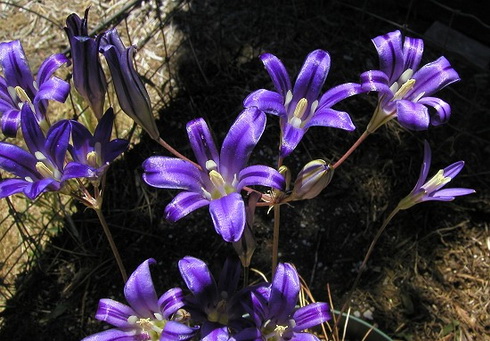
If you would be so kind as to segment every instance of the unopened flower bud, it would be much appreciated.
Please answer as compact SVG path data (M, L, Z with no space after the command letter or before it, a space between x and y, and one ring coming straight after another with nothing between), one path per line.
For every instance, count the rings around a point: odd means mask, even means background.
M317 196L330 182L332 178L334 170L327 164L327 162L321 159L318 159L308 162L299 173L295 182L292 194L291 195L291 200L296 200L311 199Z

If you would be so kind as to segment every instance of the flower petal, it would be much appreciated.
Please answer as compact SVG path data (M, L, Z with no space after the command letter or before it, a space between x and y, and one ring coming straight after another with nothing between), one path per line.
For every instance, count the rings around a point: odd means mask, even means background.
M156 264L155 260L150 258L142 263L131 275L124 287L124 294L129 304L137 313L138 317L149 318L154 318L153 312L159 312L158 301L154 286L152 280L149 268L149 264Z
M3 142L0 142L0 168L19 177L23 179L29 177L33 180L37 180L39 177L35 167L37 161L34 156L23 149L15 145Z
M121 328L132 328L135 327L128 322L128 317L138 315L133 309L126 305L111 299L100 299L99 302L97 311L94 317L98 320L106 322L116 327Z
M8 110L4 111L1 115L1 128L4 135L8 137L16 137L18 129L20 125L20 121L21 115L20 110L16 109L12 109L14 110ZM0 107L0 111L1 113L1 109Z
M443 189L436 192L431 195L430 197L440 201L448 201L452 200L457 196L462 196L475 193L475 189L461 188L449 188L447 189Z
M424 142L424 155L420 173L418 180L413 190L412 189L412 193L419 190L425 182L427 178L429 171L431 163L431 151L429 143L425 139Z
M168 321L165 326L160 337L160 341L167 341L165 340L174 341L182 341L187 340L194 336L198 328L192 328L181 323L174 321Z
M182 290L179 288L172 288L167 291L160 297L158 301L159 311L162 311L163 316L166 320L170 320L171 315L173 314L184 305L183 298L184 296Z
M443 173L445 177L448 177L452 179L456 176L457 176L464 166L464 161L459 161L450 165L443 169Z
M206 263L199 259L191 256L186 256L179 261L178 265L181 275L190 291L199 302L201 306L206 306L208 303L213 302L214 298L218 296L217 287L214 279L210 272Z
M84 164L77 162L71 162L66 165L66 166L63 171L62 179L60 180L64 181L75 178L93 178L97 177L97 174L95 169Z
M268 166L260 165L255 165L244 168L239 174L238 178L239 182L237 186L236 185L237 190L241 190L243 187L253 185L258 185L267 187L271 187L282 190L285 186L285 181L283 176L276 170Z
M31 100L34 98L34 84L33 86L34 79L30 70L25 53L19 40L15 40L10 42L4 42L0 43L0 64L2 67L7 83L13 87L18 86L23 89Z
M306 128L297 128L288 123L286 123L283 133L280 152L281 157L285 157L292 153L299 143L306 132Z
M219 199L211 200L209 209L216 232L221 235L224 240L228 242L235 242L240 239L244 229L246 220L245 205L241 196L239 193L233 192Z
M31 108L29 104L23 104L21 111L21 127L24 139L27 146L30 152L34 154L38 151L45 155L45 137L35 118L34 113Z
M201 328L201 337L202 335L201 341L228 341L230 337L228 330L228 327L210 323L205 323Z
M422 97L418 102L422 104L430 106L436 110L436 114L431 116L431 125L437 126L445 123L448 121L451 114L451 109L449 104L442 100L438 98L432 97Z
M182 192L177 194L173 200L166 206L165 211L165 218L169 221L174 222L182 218L193 211L209 204L209 200L205 199L200 193L190 192Z
M243 104L244 108L256 107L260 110L268 114L279 116L286 116L286 110L284 104L284 97L276 92L263 89L255 91L246 97Z
M396 102L396 108L397 112L398 120L402 126L408 129L418 131L424 130L428 129L429 125L430 119L427 107L419 103L414 103L407 100L400 100Z
M65 64L69 66L70 62L69 60L64 54L58 53L60 54L54 54L45 59L39 68L36 76L36 80L40 88L52 75L53 75L55 71ZM69 85L67 82L61 81L67 84L69 89Z
M48 191L57 191L62 186L59 182L54 179L47 178L39 181L36 181L32 183L29 182L24 189L24 193L29 199L33 200L37 198L41 193Z
M84 341L134 341L136 338L134 330L126 331L120 330L115 328L96 333L81 340Z
M315 335L308 333L294 333L292 340L297 341L319 341L319 340Z
M14 194L22 192L27 185L30 183L25 180L19 179L6 179L0 182L0 199L3 198L7 197Z
M271 290L271 295L268 303L270 318L274 318L279 323L287 320L294 309L297 302L300 288L299 278L294 266L288 263L280 263L277 267L273 280Z
M290 106L295 107L297 103L300 99L305 98L310 103L318 99L319 94L328 74L330 66L330 55L325 51L319 49L312 52L307 56L296 80L293 90L293 97Z
M226 258L225 262L219 277L217 288L219 293L225 292L230 295L236 292L241 272L241 264L237 258Z
M355 130L355 126L352 121L348 113L342 111L338 111L325 106L321 109L318 109L313 116L305 125L305 130L313 126L318 126L331 127L343 129L349 131Z
M360 75L361 86L363 91L367 92L371 91L375 91L387 96L390 100L394 95L390 88L388 76L384 72L377 70L371 70L365 72Z
M47 155L45 155L51 158L58 170L62 170L66 156L66 153L71 135L71 120L61 120L51 126L46 135L45 148Z
M440 57L439 59L425 65L416 72L412 77L415 81L414 87L405 96L406 99L414 99L423 96L428 96L440 90L446 86L459 80L460 78L457 72L453 69L448 60L444 57Z
M220 160L219 171L225 180L231 182L234 178L246 165L251 153L265 129L266 121L266 115L261 111L256 108L248 108L241 112L229 130L224 140L220 153Z
M145 160L142 165L144 170L143 179L145 182L151 186L159 188L178 189L189 190L195 192L201 192L202 183L201 180L201 175L197 167L186 161L181 159L171 157L159 156L154 156Z
M404 63L402 45L402 39L401 32L397 30L374 38L372 40L378 52L380 65L380 70L388 76L389 83L391 84L397 81L404 69L403 70Z
M404 41L403 48L404 63L403 70L411 69L412 70L417 70L421 60L424 48L424 44L422 39L420 39L409 37L405 37Z
M286 93L292 88L290 79L288 74L282 62L275 56L271 54L266 53L259 56L264 65L268 73L272 80L274 86L277 92L284 98L286 97Z
M316 302L300 308L296 310L293 316L296 323L294 330L298 332L315 326L327 321L331 319L330 308L328 304L320 302Z
M210 160L214 161L219 170L219 158L217 149L208 126L203 118L198 118L187 123L186 127L190 143L195 155L199 165L205 170L207 165L206 164L207 161Z
M354 95L364 92L363 88L362 88L361 84L353 83L345 83L330 89L321 96L317 109L320 110L324 107L331 107L342 100Z
M70 84L56 77L52 77L45 82L40 85L38 91L35 96L33 103L35 105L44 100L54 100L59 102L64 103L70 91Z

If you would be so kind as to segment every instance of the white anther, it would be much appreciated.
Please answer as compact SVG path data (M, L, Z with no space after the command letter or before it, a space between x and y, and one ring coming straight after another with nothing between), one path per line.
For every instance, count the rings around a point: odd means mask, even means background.
M293 95L291 91L292 90L288 90L288 92L287 92L284 104L285 107L287 107L291 101L293 97Z
M205 166L208 171L217 170L217 165L215 161L213 160L207 160Z
M138 317L134 315L132 315L128 317L127 322L130 324L136 324L137 320L138 322Z

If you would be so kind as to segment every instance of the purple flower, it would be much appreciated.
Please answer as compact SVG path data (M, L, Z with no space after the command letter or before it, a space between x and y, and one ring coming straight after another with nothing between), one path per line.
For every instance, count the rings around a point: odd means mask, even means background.
M112 29L104 33L101 43L101 51L104 55L109 66L117 96L122 110L144 129L145 129L152 139L158 140L160 135L154 119L149 96L144 85L134 67L133 62L133 57L135 50L134 45L127 48L124 45L116 30Z
M103 174L112 161L126 150L129 142L123 139L118 139L110 140L112 132L114 117L113 108L109 108L99 122L93 136L85 126L76 121L72 121L72 134L73 146L68 147L74 162L69 163L66 167L65 174L69 174L74 171L77 177L98 178Z
M68 36L71 49L71 53L73 64L73 79L75 88L80 94L89 104L98 119L102 118L106 91L107 89L107 83L100 63L99 52L100 37L95 39L88 36L87 22L89 9L86 9L83 20L74 13L67 17L65 31Z
M440 189L443 187L453 179L461 171L464 166L464 161L460 161L452 164L445 168L438 171L430 180L426 182L431 162L431 150L427 141L424 141L424 158L419 178L414 188L409 195L400 201L398 208L403 209L407 209L416 204L426 201L450 201L454 200L456 196L461 196L471 194L475 192L473 189L461 188Z
M21 129L29 152L15 145L8 143L0 142L0 168L17 176L18 178L7 179L0 182L0 199L22 191L29 199L33 200L42 193L48 191L59 191L63 183L69 176L64 175L64 168L66 152L69 144L71 129L71 121L65 120L56 123L50 128L45 136L39 126L29 105L24 104L21 111Z
M37 121L42 122L45 118L48 100L54 100L62 103L66 100L70 87L68 83L58 78L53 76L54 72L64 64L69 64L69 60L63 54L56 54L49 57L43 62L38 71L36 78L33 77L20 41L16 40L14 41L0 43L0 64L3 70L4 76L0 76L0 103L1 125L2 132L7 136L15 137L20 124L20 120L21 116L20 112L24 103L31 105Z
M132 274L126 283L124 289L124 294L129 306L110 299L100 299L98 308L95 318L108 323L116 327L84 338L83 341L108 341L123 340L127 341L156 340L188 340L195 334L196 329L173 320L173 315L184 305L182 292L180 288L174 288L167 291L159 299L157 297L148 265L157 263L154 259L148 259L140 265Z
M413 130L425 130L429 128L429 123L435 126L445 123L449 118L451 112L449 104L431 95L448 85L459 80L459 76L444 56L418 69L423 54L423 40L409 37L402 38L400 31L395 31L377 37L372 40L379 54L380 70L371 70L361 74L361 80L363 91L379 91L378 106L367 128L368 132L372 132L396 116L403 127ZM434 114L429 114L428 106L436 110Z
M178 265L182 276L187 286L192 294L184 299L186 309L190 312L192 320L202 322L201 331L202 341L227 340L231 337L229 328L236 330L242 329L246 322L242 317L246 312L242 304L242 300L248 292L248 289L237 291L241 267L239 261L227 259L221 273L217 285L214 278L210 272L205 262L193 257L187 256L180 260Z
M251 315L256 326L255 333L253 329L246 329L234 336L236 340L272 340L276 341L297 340L302 340L312 341L319 339L311 333L302 332L306 329L311 328L331 319L330 309L327 303L318 302L310 304L304 307L296 308L300 287L300 283L298 275L293 265L286 263L279 263L271 286L266 287L262 287L252 292L252 310Z
M171 221L177 221L191 212L201 207L209 205L209 210L216 230L227 242L235 242L239 240L243 232L246 220L245 206L240 192L245 186L259 185L281 189L284 185L284 179L278 172L270 167L259 165L245 167L251 153L265 129L266 115L255 107L242 111L230 129L226 136L219 155L208 127L202 117L187 123L187 131L191 146L197 159L200 169L189 162L178 158L156 156L148 158L143 164L144 171L143 178L146 183L154 187L185 190L175 197L165 210L166 218Z
M330 67L330 55L324 50L315 50L308 55L298 76L293 89L288 74L283 64L276 56L267 53L260 56L263 63L273 82L276 92L263 89L258 90L249 95L244 101L245 108L256 107L267 113L279 116L282 134L281 149L281 157L286 157L295 149L308 129L313 126L335 127L351 131L356 129L347 113L331 109L333 105L346 98L361 92L361 85L352 83L342 84L326 92L319 98L320 91L327 77Z

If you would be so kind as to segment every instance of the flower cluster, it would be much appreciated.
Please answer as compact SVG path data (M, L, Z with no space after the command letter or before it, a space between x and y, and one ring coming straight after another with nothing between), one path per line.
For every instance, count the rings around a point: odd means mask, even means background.
M151 156L144 161L142 178L149 186L180 191L165 208L165 219L174 222L207 205L216 231L224 241L233 243L241 262L231 258L227 260L217 282L204 261L187 255L178 262L180 273L190 293L186 296L180 288L170 289L158 297L148 267L156 261L149 258L137 268L125 283L124 294L128 305L109 299L101 299L95 317L115 327L87 337L83 340L219 340L254 341L319 340L310 329L332 319L329 304L317 302L299 307L298 300L301 289L300 277L292 263L277 263L280 206L293 201L314 199L331 182L334 172L366 137L394 118L406 129L423 130L445 123L451 114L449 103L431 95L460 78L447 59L442 57L419 68L423 50L423 40L405 37L398 30L372 39L379 56L380 68L361 73L359 81L340 84L324 92L323 87L331 67L331 58L327 51L319 49L309 53L293 85L284 65L279 58L269 53L259 56L276 90L258 89L243 99L243 108L226 134L219 150L204 118L196 118L187 123L186 132L196 161L191 161L162 140L153 116L150 98L133 64L134 46L126 47L114 28L93 38L88 34L88 9L83 19L72 13L67 19L65 29L71 49L71 61L59 53L46 59L34 77L19 41L0 43L0 65L4 73L0 78L0 100L1 130L5 136L15 137L19 128L23 138L16 143L0 142L0 168L15 176L0 182L0 199L20 192L32 200L47 191L57 191L71 195L97 211L124 279L126 273L101 213L103 178L109 165L128 148L129 141L112 137L115 116L113 108L106 106L107 79L100 61L102 55L106 60L120 108L173 156ZM336 164L320 159L308 161L295 177L285 164L311 127L328 127L352 131L356 128L348 112L332 109L336 104L353 96L377 92L377 105L364 133ZM431 200L446 201L475 192L466 188L441 189L463 169L464 161L459 161L443 169L427 182L431 156L429 144L425 142L423 164L419 180L410 194L401 200L394 212ZM271 281L251 285L248 281L248 270L256 245L253 232L254 210L261 205L274 210L274 238ZM48 101L64 102L70 91L69 83L53 75L59 68L71 64L77 98L84 100L99 124L93 129L72 118L51 123L48 114ZM249 159L266 129L268 114L278 117L280 130L277 168L260 164L249 165ZM243 277L243 286L239 289L242 264L246 271ZM88 192L87 183L95 190L93 196Z

